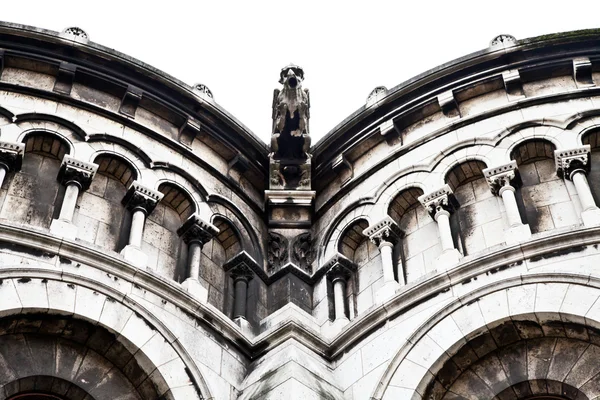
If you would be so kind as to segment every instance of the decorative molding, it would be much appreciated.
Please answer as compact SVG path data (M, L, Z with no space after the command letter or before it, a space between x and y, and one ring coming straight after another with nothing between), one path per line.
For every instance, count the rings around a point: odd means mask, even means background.
M502 187L510 185L516 188L521 184L521 181L516 161L513 160L509 163L496 167L483 169L482 171L490 187L491 191L494 195L499 195Z
M585 145L580 147L564 150L555 150L555 162L557 174L566 179L571 179L573 172L578 170L582 170L587 174L589 171L591 166L589 162L589 158L591 151L590 145Z
M201 83L197 83L193 85L193 91L201 97L201 98L214 100L214 97L212 91L205 85Z
M82 190L87 190L89 187L98 168L97 164L82 161L78 160L71 156L65 155L61 164L57 179L61 184L66 186L73 183L77 185Z
M517 41L517 39L513 36L509 34L500 34L493 38L490 42L490 47L500 46L501 45L505 47L507 47L515 45Z
M388 90L385 86L376 86L370 93L366 100L366 102L365 107L369 107L377 103L385 97L387 96Z
M178 236L182 238L186 244L196 241L203 245L210 241L213 237L219 233L219 229L210 223L203 220L197 213L191 215L177 231Z
M446 211L452 214L459 206L450 187L446 184L438 190L419 196L418 200L427 210L431 217L435 219L436 214L441 211Z
M21 169L25 146L24 143L0 142L0 165L4 167L8 172L17 172Z
M397 243L399 239L403 237L404 235L400 229L397 224L391 217L387 216L378 222L372 225L363 231L363 234L369 238L372 242L378 246L383 242Z
M143 186L140 182L134 181L129 188L122 201L126 208L132 211L138 209L142 210L148 216L154 209L163 196L161 192Z
M83 40L87 42L89 39L89 35L82 29L78 27L67 27L61 32L61 36L66 37Z

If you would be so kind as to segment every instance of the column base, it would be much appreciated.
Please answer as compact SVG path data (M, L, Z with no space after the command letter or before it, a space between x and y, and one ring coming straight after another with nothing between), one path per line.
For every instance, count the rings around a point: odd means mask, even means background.
M181 284L184 289L188 291L191 295L197 299L202 303L206 304L208 299L208 290L202 286L202 284L196 279L192 278L188 278Z
M512 227L505 230L505 241L507 245L511 245L523 242L530 239L532 234L529 224L522 224L517 226Z
M350 323L349 319L345 317L339 318L333 321L329 321L323 325L321 330L323 335L328 338L333 338L339 334L343 329L347 325Z
M139 268L146 268L148 259L148 256L139 248L131 245L127 245L121 250L120 254L129 262L135 266Z
M51 223L50 230L51 233L58 236L70 239L76 239L78 229L76 225L69 221L57 219L53 219Z
M397 281L393 280L388 282L387 282L381 287L377 291L375 296L375 300L377 304L381 304L395 295L396 291L402 287Z
M595 209L591 209L581 212L581 216L584 226L589 227L597 226L600 225L600 208L593 208Z
M461 257L460 252L456 249L451 249L443 252L436 260L435 264L438 272L445 271L449 269L458 263Z

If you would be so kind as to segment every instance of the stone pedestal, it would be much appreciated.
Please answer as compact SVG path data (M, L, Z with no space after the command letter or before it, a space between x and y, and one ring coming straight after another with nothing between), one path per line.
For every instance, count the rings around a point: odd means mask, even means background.
M375 295L375 303L380 304L391 298L395 295L397 290L398 290L402 287L397 281L393 280L385 283L378 289Z
M460 260L461 256L460 252L456 249L450 249L443 252L436 260L435 264L438 271L439 272L447 270L456 265Z
M331 339L337 336L350 322L348 318L344 317L345 318L340 318L333 320L335 321L330 321L323 325L321 329L321 333L326 337Z
M78 230L77 226L71 222L66 220L56 219L52 221L50 227L50 232L55 235L61 237L72 239L76 239Z
M315 191L305 190L267 190L265 193L265 199L267 203L268 217L268 223L270 227L289 228L310 228L312 219L313 209L313 204L315 196Z
M511 245L529 240L531 237L531 230L529 224L520 224L522 225L517 225L509 228L505 230L505 240L507 245Z
M597 209L593 209L582 211L581 216L584 226L588 227L599 226L600 224L600 209L596 208Z
M148 257L140 248L133 245L126 245L120 253L126 260L135 266L139 268L145 268L147 265Z
M182 287L190 293L194 297L202 303L206 304L208 299L208 290L200 283L198 279L188 278L182 283Z

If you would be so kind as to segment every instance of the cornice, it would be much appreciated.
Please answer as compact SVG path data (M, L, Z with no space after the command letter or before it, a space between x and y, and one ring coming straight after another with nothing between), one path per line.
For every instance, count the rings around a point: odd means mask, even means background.
M0 225L0 242L31 249L41 256L58 256L96 268L111 275L127 280L171 302L206 328L216 331L230 344L251 359L255 359L293 337L330 361L335 359L368 336L375 328L450 289L456 284L465 284L480 275L518 266L525 260L536 261L546 258L582 251L588 246L600 243L600 227L588 228L573 228L553 231L545 235L540 235L526 243L510 246L498 247L486 254L476 254L464 260L453 269L438 274L434 273L417 282L408 285L385 304L372 308L346 326L343 331L331 340L293 319L277 325L255 337L248 337L230 320L211 306L200 303L173 281L150 272L138 269L117 256L81 243L55 237L46 232L4 223ZM35 274L29 264L27 275ZM85 278L88 286L94 281Z

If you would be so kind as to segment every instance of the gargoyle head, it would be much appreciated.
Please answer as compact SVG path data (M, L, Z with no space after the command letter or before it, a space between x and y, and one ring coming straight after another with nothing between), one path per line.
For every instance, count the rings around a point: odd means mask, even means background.
M279 83L283 84L285 89L296 89L301 88L302 82L304 78L304 72L302 68L294 64L290 64L281 70Z

